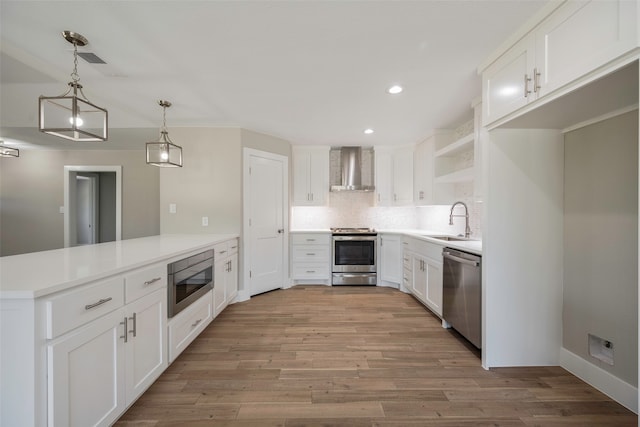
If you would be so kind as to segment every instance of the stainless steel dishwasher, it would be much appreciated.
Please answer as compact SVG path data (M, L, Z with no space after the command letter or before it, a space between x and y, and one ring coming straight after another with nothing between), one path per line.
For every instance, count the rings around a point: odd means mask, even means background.
M450 248L444 248L443 253L443 319L475 346L480 349L482 342L481 332L481 256L476 255Z

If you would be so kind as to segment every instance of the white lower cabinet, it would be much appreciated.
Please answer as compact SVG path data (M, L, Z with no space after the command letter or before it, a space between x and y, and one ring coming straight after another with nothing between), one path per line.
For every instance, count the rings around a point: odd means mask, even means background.
M117 419L127 406L135 400L160 374L167 367L166 348L166 289L160 289L62 336L51 341L47 347L48 367L48 413L49 425L59 426L93 426L109 425Z
M236 296L238 292L238 240L234 239L229 241L217 244L214 248L214 298L215 304L214 317L220 314L226 307Z
M442 246L418 239L410 238L403 239L403 285L405 290L410 292L433 312L439 316L442 316L443 273L442 250Z
M398 234L389 234L381 233L380 236L380 278L384 283L384 281L398 284L402 284L402 237Z
M168 327L169 351L169 363L173 362L177 357L202 331L213 319L214 305L214 300L213 291L210 291L170 320Z
M125 393L124 346L122 337L124 333L123 310L118 310L92 322L87 326L66 335L48 346L48 426L94 426L111 425L126 408Z
M331 235L328 233L292 233L291 238L291 275L294 282L307 283L310 281L330 283L331 277Z

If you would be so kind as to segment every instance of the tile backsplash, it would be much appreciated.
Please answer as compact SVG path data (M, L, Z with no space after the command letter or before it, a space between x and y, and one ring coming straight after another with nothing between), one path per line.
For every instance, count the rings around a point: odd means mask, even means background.
M459 234L464 233L464 218L454 218L454 226L449 225L450 205L438 205L422 207L407 206L403 207L381 207L375 206L375 192L329 192L327 206L315 207L296 206L292 207L291 224L291 229L327 229L331 227L372 227L378 229L421 229L449 234ZM456 198L466 203L470 211L470 224L473 238L481 238L482 210L482 205L474 202L473 191L473 183L456 185ZM455 213L460 214L463 209L457 206Z

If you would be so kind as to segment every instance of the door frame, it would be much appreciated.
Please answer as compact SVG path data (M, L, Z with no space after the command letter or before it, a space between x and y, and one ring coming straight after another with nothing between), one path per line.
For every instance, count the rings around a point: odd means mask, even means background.
M240 269L243 275L242 288L239 292L236 302L250 299L250 288L251 284L250 271L251 262L250 255L250 251L246 249L250 243L249 228L249 220L250 190L250 159L252 155L282 162L284 175L282 185L283 199L282 203L283 215L284 240L283 245L283 286L290 287L289 272L289 161L289 157L282 155L263 151L246 147L243 147L243 224L240 250L241 254L240 258L241 264Z
M122 240L122 166L80 165L64 165L64 248L70 247L71 237L71 215L70 184L71 176L79 172L114 172L116 179L116 220L115 235L117 241Z

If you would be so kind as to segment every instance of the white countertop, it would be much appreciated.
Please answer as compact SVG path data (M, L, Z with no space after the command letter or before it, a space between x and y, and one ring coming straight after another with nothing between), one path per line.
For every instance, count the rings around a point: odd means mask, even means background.
M238 234L217 234L215 235L161 235L106 243L53 250L4 257L0 257L0 299L32 299L63 290L156 262L179 256L208 247L220 242L238 237Z
M479 255L482 255L482 240L452 241L445 241L433 238L428 236L442 236L448 234L436 231L415 229L377 229L375 232L389 234L398 234L405 235L424 240L431 243L435 243L443 247L448 247L465 251ZM327 229L297 229L289 231L292 233L331 233L331 230Z

